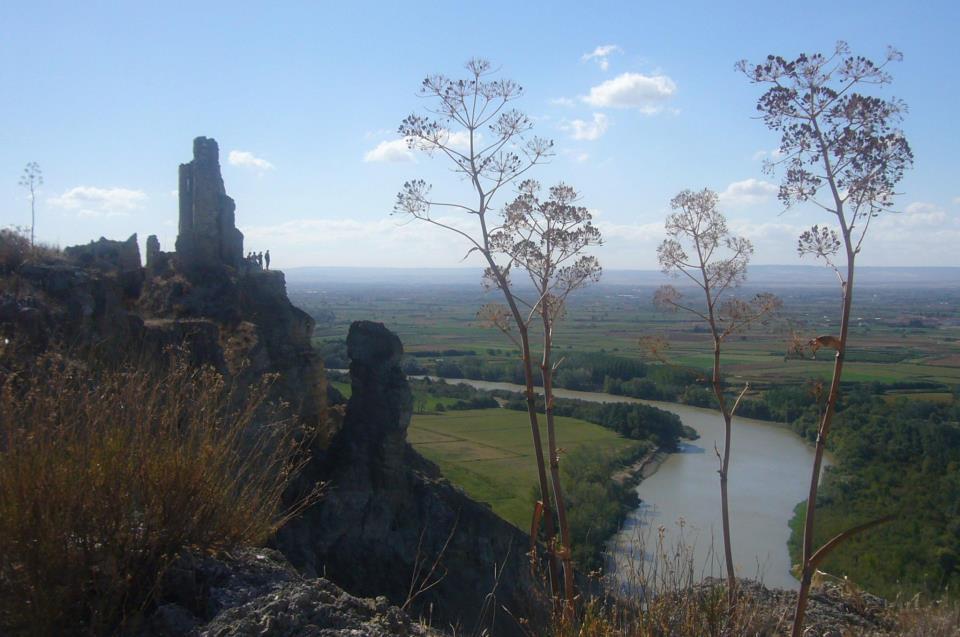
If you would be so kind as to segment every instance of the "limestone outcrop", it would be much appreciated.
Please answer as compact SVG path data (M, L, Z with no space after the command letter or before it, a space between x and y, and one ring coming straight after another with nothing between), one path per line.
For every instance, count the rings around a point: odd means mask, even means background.
M284 637L288 636L343 637L362 635L370 637L440 637L440 633L421 625L382 597L367 599L352 596L325 578L304 579L278 552L267 549L243 549L230 556L219 557L185 555L169 569L161 583L159 605L137 633L142 637Z
M497 635L522 634L515 617L538 618L545 609L544 600L538 596L538 585L532 578L528 554L530 538L444 480L437 467L414 451L405 439L413 408L411 390L399 366L403 350L399 338L381 324L363 321L352 323L347 339L352 391L343 424L318 466L318 477L329 482L324 499L280 532L276 544L298 568L309 574L325 574L354 595L385 595L398 605L419 589L426 588L411 604L411 608L433 616L438 625L457 624L474 633L486 629ZM432 564L436 563L436 570L428 576Z

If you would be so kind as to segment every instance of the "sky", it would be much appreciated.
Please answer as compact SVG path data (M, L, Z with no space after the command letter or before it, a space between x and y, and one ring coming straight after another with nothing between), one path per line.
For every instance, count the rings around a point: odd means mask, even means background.
M499 77L515 79L525 90L515 106L533 118L535 134L555 140L556 157L530 174L546 186L562 181L575 187L606 239L594 252L607 269L653 269L671 197L684 189L713 188L734 232L753 240L757 264L799 264L795 238L803 228L829 221L825 213L803 208L785 211L775 196L780 175L763 173L763 162L780 142L754 115L761 89L733 69L736 61L832 50L837 40L846 40L854 53L881 60L889 44L905 54L881 96L902 98L910 107L903 126L916 162L898 187L897 214L884 216L872 228L859 262L866 265L960 266L960 184L958 172L960 81L960 3L862 1L789 3L647 2L166 2L6 2L0 6L0 226L30 226L30 205L18 181L26 162L39 162L45 178L37 203L36 235L42 241L64 247L98 238L158 235L163 249L172 251L177 229L177 165L190 160L194 136L217 138L227 192L235 199L247 250L270 250L275 266L477 267L462 239L389 213L404 181L423 177L452 200L469 200L471 188L452 174L443 159L407 150L396 129L404 117L429 105L416 92L427 74L463 75L463 62L476 56L492 60ZM471 218L450 219L468 229Z

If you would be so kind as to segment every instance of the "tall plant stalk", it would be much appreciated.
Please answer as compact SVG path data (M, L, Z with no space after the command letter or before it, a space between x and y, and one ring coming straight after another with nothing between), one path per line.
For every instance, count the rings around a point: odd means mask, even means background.
M527 115L506 106L522 95L522 88L510 79L490 80L491 66L487 60L471 59L465 64L469 77L459 80L436 74L423 80L419 94L433 103L427 115L411 114L400 124L399 133L411 149L444 156L452 163L454 172L461 174L470 185L474 203L447 202L431 198L431 186L421 179L405 182L393 210L448 231L466 241L470 247L467 256L477 251L487 265L487 277L502 291L509 318L516 330L515 342L519 349L524 373L526 402L537 469L540 497L540 516L535 512L534 519L542 518L550 546L556 534L550 491L537 411L533 366L528 325L509 284L508 273L495 260L491 237L496 228L490 226L488 217L497 194L532 168L552 157L552 142L537 137L525 138L533 126ZM553 549L548 554L548 572L551 591L556 600L560 594L559 565ZM432 216L435 208L475 217L475 227L466 230L454 219ZM537 529L532 527L532 543L536 541Z
M733 417L749 386L743 389L731 406L724 391L721 366L721 347L726 338L760 321L780 307L780 299L770 294L758 294L747 301L728 295L745 280L747 267L754 248L749 240L729 234L724 216L717 210L718 196L708 189L697 192L686 190L678 194L670 203L675 212L668 217L665 226L669 237L658 247L658 258L664 272L676 276L682 275L697 286L704 299L704 308L685 302L680 291L672 286L662 286L655 295L655 304L673 311L682 310L698 318L709 327L713 345L711 387L724 423L724 450L715 449L719 462L722 532L728 596L732 602L735 598L736 579L732 548L728 485L731 459L732 429ZM726 256L720 257L721 251L726 251Z
M591 223L592 216L585 207L577 205L578 193L564 183L550 188L548 198L542 201L538 196L541 185L528 179L520 185L518 197L505 208L502 226L492 237L497 252L507 257L506 270L519 269L526 272L533 287L534 299L525 299L513 294L529 311L525 321L526 326L538 317L542 330L542 357L540 369L544 395L544 411L547 427L550 476L560 535L559 555L563 563L565 604L565 616L570 624L574 618L575 585L570 531L560 473L560 453L555 426L553 384L554 374L561 361L553 361L554 326L564 313L567 297L575 290L599 279L601 268L596 258L582 253L587 247L601 244L600 232ZM489 307L488 315L501 330L508 326L497 319L505 313Z
M36 198L40 188L44 183L42 171L37 162L29 162L25 167L18 183L18 185L27 189L30 202L31 212L30 241L31 249L35 244L35 222Z
M803 54L791 61L771 55L761 64L737 63L751 82L770 86L756 106L768 127L782 133L778 160L767 164L768 172L785 165L779 196L786 206L807 202L830 214L839 231L816 224L799 237L798 251L801 256L811 254L825 262L837 275L841 293L839 335L824 335L814 340L836 349L832 380L818 428L804 524L800 586L792 631L793 637L801 637L812 577L818 565L844 540L885 521L887 517L861 524L835 536L818 549L814 543L817 495L823 458L838 402L848 340L854 287L856 260L872 220L892 208L895 188L913 159L912 150L898 126L907 107L901 102L855 92L868 85L883 86L892 82L885 68L890 62L902 60L902 54L889 48L885 60L878 64L862 56L850 56L848 46L840 41L831 55ZM838 254L844 261L835 263Z

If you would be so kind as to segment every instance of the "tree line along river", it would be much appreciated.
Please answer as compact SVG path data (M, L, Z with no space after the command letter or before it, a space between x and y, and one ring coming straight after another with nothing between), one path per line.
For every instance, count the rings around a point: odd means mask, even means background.
M597 402L635 402L649 404L676 414L699 434L699 440L682 442L678 452L666 455L656 471L636 487L642 504L626 520L622 529L609 543L611 557L608 570L622 582L631 579L629 570L638 566L637 559L651 560L654 546L662 532L666 548L674 549L682 541L691 560L695 579L723 574L718 471L719 464L714 447L721 447L723 439L723 420L717 411L679 404L644 400L602 393L558 389L554 390L557 397ZM784 425L736 417L734 422L729 483L731 526L735 567L738 576L762 580L767 586L794 589L798 581L792 576L787 544L790 533L789 524L795 505L806 498L813 455L813 448ZM464 383L483 390L497 389L522 392L523 386L507 383L462 379L444 379L451 383Z

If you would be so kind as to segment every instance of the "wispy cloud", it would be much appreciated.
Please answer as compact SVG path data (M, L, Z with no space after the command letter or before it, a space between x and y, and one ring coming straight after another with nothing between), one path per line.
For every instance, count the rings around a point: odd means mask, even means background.
M905 207L903 213L896 213L886 214L882 217L880 225L892 226L927 226L941 224L947 222L947 212L935 204L926 202L912 202Z
M465 242L452 237L449 232L432 225L400 217L385 215L376 219L330 218L300 218L273 225L249 226L240 227L247 240L260 245L270 245L272 252L285 253L290 263L306 265L315 264L319 249L327 263L355 263L358 250L366 254L363 265L384 267L481 265L478 255L473 255L466 262L460 263L470 246ZM476 228L469 216L436 216L438 222L469 232L475 232Z
M465 151L469 150L470 142L470 137L467 130L453 132L449 131L445 131L446 135L445 139L440 140L446 145L457 150ZM475 142L479 143L482 139L481 135L475 133Z
M374 148L367 152L364 156L364 162L387 162L392 163L415 162L414 154L408 146L407 139L401 139L382 141Z
M571 98L565 97L551 98L549 101L552 105L567 107L572 107L576 105L576 101Z
M103 188L92 186L77 186L66 191L60 195L47 199L50 205L66 210L76 211L78 216L85 217L118 216L127 214L142 207L148 198L144 191L122 188Z
M778 147L771 150L759 150L754 153L752 157L753 161L767 160L776 161L782 157L782 154Z
M659 241L666 236L663 222L624 224L598 220L596 224L600 230L605 240L618 239L633 242L648 242Z
M778 192L778 186L769 182L752 178L735 182L728 185L726 189L719 194L720 202L725 205L740 206L753 205L770 201Z
M580 59L585 62L593 59L603 71L609 70L609 56L614 53L621 53L624 51L617 45L610 44L598 46L590 53L584 54Z
M608 128L609 124L607 116L602 113L594 113L590 121L576 119L562 124L560 128L569 133L573 139L591 141L596 140L604 134Z
M427 151L436 150L435 145L418 139L411 147L411 137L392 140L382 141L374 148L365 153L364 162L390 162L394 163L417 162L413 150ZM453 131L444 129L439 132L437 138L440 145L465 153L470 149L470 134L467 130ZM474 133L474 144L480 144L483 139L483 135L479 133Z
M589 94L580 98L583 102L598 108L634 108L645 114L652 115L661 112L677 90L675 82L670 78L664 75L649 76L638 73L625 73L591 88Z
M228 161L230 165L241 167L254 169L261 172L275 169L272 163L262 158L255 156L251 151L231 150L228 155Z

